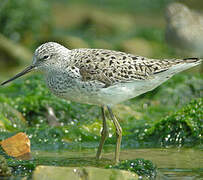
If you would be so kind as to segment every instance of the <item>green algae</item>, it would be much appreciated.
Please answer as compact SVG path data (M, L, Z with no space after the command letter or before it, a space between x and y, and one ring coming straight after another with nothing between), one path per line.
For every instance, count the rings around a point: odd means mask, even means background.
M0 154L0 177L3 176L11 176L11 168L9 167L8 166L6 159L2 156Z
M155 139L158 144L166 146L167 145L176 145L181 146L185 144L187 145L201 144L202 139L203 135L203 98L199 98L199 99L192 100L190 103L178 111L162 119L158 122L152 127L148 129L147 133L145 138L150 138Z
M148 179L155 179L156 177L157 171L157 167L149 160L145 160L141 158L133 160L125 160L118 163L120 164L108 166L107 168L114 168L118 169L127 170L133 172L134 172L143 178Z

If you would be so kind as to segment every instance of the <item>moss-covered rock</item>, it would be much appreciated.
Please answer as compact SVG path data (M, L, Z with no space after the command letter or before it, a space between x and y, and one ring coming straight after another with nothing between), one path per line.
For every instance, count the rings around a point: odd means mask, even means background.
M8 166L5 158L4 157L0 155L0 177L3 176L11 176L11 170Z
M22 129L27 127L27 123L26 121L20 112L15 109L9 105L5 103L0 103L0 129L3 129L8 131L12 131Z
M117 165L110 166L107 168L114 168L118 169L127 170L133 172L134 172L140 176L144 177L148 179L154 179L156 178L157 170L156 166L150 161L149 160L145 160L141 158L134 160L128 160L122 161Z
M145 138L148 139L148 138L153 139L157 143L161 145L176 145L181 146L185 144L192 145L196 143L200 143L202 141L203 133L203 98L199 98L199 99L192 100L188 105L184 107L180 110L168 116L156 123L153 127L149 128L146 134Z

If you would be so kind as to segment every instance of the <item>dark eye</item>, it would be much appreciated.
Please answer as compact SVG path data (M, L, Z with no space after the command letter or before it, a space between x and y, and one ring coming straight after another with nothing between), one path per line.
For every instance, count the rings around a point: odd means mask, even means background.
M46 55L42 58L45 60L49 58L49 57L50 56Z

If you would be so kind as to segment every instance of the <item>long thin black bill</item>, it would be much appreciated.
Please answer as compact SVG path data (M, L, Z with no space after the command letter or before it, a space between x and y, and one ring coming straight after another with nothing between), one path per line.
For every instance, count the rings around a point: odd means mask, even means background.
M29 71L33 71L31 70L36 66L30 65L32 66L29 66L26 68L21 72L16 75L10 79L6 81L5 81L0 84L1 86L6 84L24 75L25 74L31 72Z

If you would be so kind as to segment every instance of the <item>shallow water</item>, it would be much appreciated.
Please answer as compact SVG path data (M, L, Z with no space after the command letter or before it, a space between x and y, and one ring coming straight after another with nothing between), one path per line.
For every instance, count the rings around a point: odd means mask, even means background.
M143 158L146 160L151 160L157 166L159 171L163 175L156 179L173 179L171 180L180 179L188 180L199 179L203 179L203 150L198 149L186 148L152 148L148 149L137 149L123 150L121 153L121 160L130 159ZM105 152L102 159L99 163L95 161L94 157L96 152L97 151L89 150L88 151L76 152L67 151L59 152L48 152L34 151L32 154L33 159L37 158L38 159L52 159L53 166L55 162L63 161L66 165L71 166L97 166L101 167L106 165L105 164L113 162L112 157L114 157L114 153L110 152ZM60 163L61 166L64 163Z

